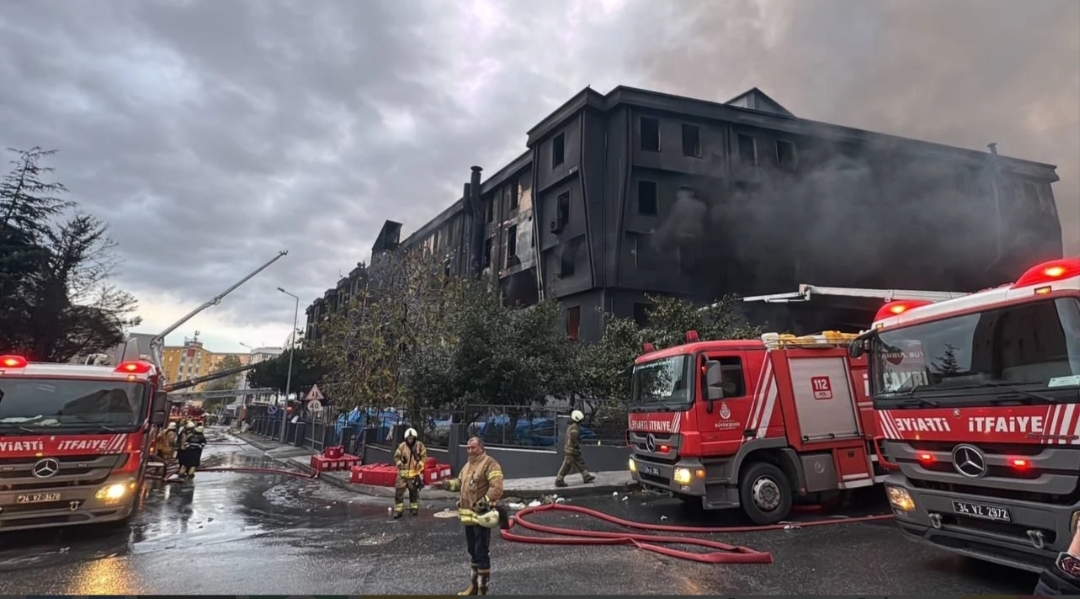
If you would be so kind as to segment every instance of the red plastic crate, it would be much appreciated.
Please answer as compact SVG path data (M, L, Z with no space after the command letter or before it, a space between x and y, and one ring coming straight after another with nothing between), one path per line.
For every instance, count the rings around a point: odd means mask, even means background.
M425 485L429 485L444 480L451 478L453 472L449 464L440 464L436 463L431 467L424 470L423 477Z
M352 467L359 464L360 459L356 456L352 456L344 453L340 458L329 458L323 455L315 455L311 456L310 466L317 471L322 472L343 471L348 470Z
M323 454L326 458L331 459L341 459L344 455L344 446L330 446L325 448L324 449Z

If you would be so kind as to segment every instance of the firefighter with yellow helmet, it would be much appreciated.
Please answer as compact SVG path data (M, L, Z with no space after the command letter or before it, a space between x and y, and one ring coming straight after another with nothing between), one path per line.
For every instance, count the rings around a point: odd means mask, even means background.
M471 559L471 575L469 587L457 595L487 595L491 568L489 549L492 529L506 524L505 519L496 506L504 491L502 466L485 451L483 441L477 437L469 438L467 445L468 461L462 468L457 477L437 483L435 487L459 493L458 510L459 519L465 530L467 549Z
M418 432L413 428L409 428L405 433L405 439L398 447L394 454L394 461L398 469L398 474L395 484L395 491L394 520L402 517L404 510L404 497L407 489L410 503L409 507L410 513L414 516L418 515L419 503L419 492L423 485L422 477L427 453L425 445L418 440Z
M566 487L565 476L576 470L581 473L584 483L587 484L595 480L595 476L589 473L584 462L580 445L580 423L584 417L583 413L575 409L571 414L571 422L567 428L566 441L564 448L564 460L556 476L555 487Z

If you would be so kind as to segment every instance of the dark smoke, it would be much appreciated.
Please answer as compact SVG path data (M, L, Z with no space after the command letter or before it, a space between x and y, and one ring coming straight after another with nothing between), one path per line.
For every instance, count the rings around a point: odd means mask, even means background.
M800 117L986 151L986 143L999 142L1001 154L1057 165L1061 181L1053 185L1066 253L1080 255L1080 1L953 0L936 2L842 0L784 1L703 0L658 8L646 27L663 31L651 39L672 40L668 46L641 45L636 61L648 73L641 86L684 95L723 101L756 85ZM851 280L875 280L874 269L932 274L951 287L976 284L974 271L989 268L988 278L1015 271L1018 266L1000 263L990 267L998 252L990 232L997 228L987 174L961 172L938 160L907 161L903 176L876 180L879 157L853 153L815 172L805 190L768 187L759 192L774 201L711 209L747 213L812 231L797 252L802 276L841 280L846 269ZM1032 218L1013 211L1010 202L1025 190L1003 192L1006 234L1015 250L1041 256L1047 236ZM841 261L835 271L808 269L803 258L813 255ZM777 244L748 240L739 252L754 254ZM889 212L870 209L883 203L906 207ZM956 258L949 262L923 259L923 254ZM874 154L890 154L888 147L872 149ZM854 253L863 261L846 260Z

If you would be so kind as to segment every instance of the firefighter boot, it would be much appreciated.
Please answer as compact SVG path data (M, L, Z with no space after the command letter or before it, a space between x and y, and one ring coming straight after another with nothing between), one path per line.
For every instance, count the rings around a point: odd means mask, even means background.
M482 570L478 570L478 595L488 595L488 586L490 578L490 569L486 569Z
M459 595L477 595L479 587L478 576L479 578L479 571L476 566L472 566L471 570L472 570L469 587L465 590L457 594Z
M562 487L566 487L568 486L566 482L561 478L556 478L555 483L555 487L562 488Z
M583 476L583 480L584 484L588 484L596 480L596 476L589 473L585 473Z
M400 519L403 515L404 509L404 505L400 503L395 503L394 507L394 511L393 518L394 520Z
M418 512L419 508L418 503L411 503L410 506L410 514L413 516L418 516Z

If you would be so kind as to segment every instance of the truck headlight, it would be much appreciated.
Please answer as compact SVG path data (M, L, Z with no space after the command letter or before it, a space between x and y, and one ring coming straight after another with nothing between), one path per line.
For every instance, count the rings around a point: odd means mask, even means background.
M636 473L637 471L636 463L634 459L630 457L628 467L630 472L632 473Z
M915 502L907 490L902 488L889 486L886 488L889 501L892 506L897 509L902 511L909 512L915 510Z
M115 483L101 488L96 493L96 498L100 500L117 500L123 498L126 494L128 485L121 483Z
M681 485L688 485L691 483L692 479L691 471L687 468L678 467L674 469L673 478L674 482Z

